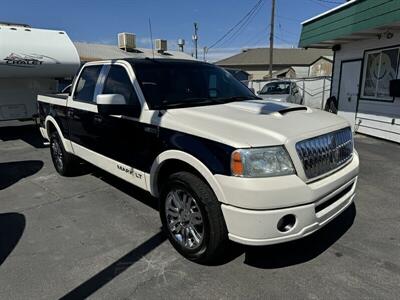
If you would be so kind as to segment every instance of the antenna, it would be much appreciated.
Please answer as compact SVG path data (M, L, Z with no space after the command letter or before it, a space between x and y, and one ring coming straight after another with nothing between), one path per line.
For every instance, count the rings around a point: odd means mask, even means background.
M153 59L154 61L154 47L153 40L152 31L151 20L149 16L149 27L151 42L152 51Z

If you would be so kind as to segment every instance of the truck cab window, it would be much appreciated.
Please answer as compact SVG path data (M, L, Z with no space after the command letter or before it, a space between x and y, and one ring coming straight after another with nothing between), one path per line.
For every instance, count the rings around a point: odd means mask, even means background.
M94 97L94 93L96 85L102 66L98 65L96 66L89 66L84 68L78 81L74 95L74 100L91 103L95 103Z
M111 66L110 70L104 84L103 94L120 94L124 96L128 104L134 104L138 102L138 97L135 91L131 81L124 67L115 65L116 66Z

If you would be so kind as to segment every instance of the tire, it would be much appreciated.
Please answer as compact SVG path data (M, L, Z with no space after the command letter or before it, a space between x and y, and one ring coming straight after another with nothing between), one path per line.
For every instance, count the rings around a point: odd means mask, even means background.
M328 101L325 107L325 110L331 113L336 114L337 114L338 110L336 104L334 100L330 100L332 101Z
M201 179L197 176L189 172L179 172L170 175L161 192L160 207L160 215L164 230L174 248L181 254L188 259L199 263L208 264L216 261L227 244L228 240L227 231L220 204L210 187ZM177 204L181 199L181 207Z
M55 168L58 173L63 176L71 176L75 174L77 170L77 158L73 155L67 152L66 152L59 135L55 130L50 136L50 147L51 157Z

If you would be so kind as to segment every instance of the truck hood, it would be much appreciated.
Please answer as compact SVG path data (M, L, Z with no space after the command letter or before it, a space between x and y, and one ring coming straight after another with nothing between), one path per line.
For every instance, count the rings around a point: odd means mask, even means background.
M247 100L249 101L234 102L226 104L174 109L168 109L159 121L159 126L191 134L223 143L235 147L257 147L279 145L292 141L304 139L348 126L347 121L333 114L299 105L272 101L258 100Z

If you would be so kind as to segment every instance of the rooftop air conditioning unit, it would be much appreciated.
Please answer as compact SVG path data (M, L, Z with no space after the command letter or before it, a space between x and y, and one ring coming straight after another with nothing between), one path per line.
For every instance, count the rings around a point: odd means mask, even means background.
M162 53L166 51L167 51L167 40L160 39L156 39L155 42L155 50L156 48L157 52Z
M136 47L136 35L132 33L119 33L118 36L118 47L123 50L127 51L131 51L135 49Z

